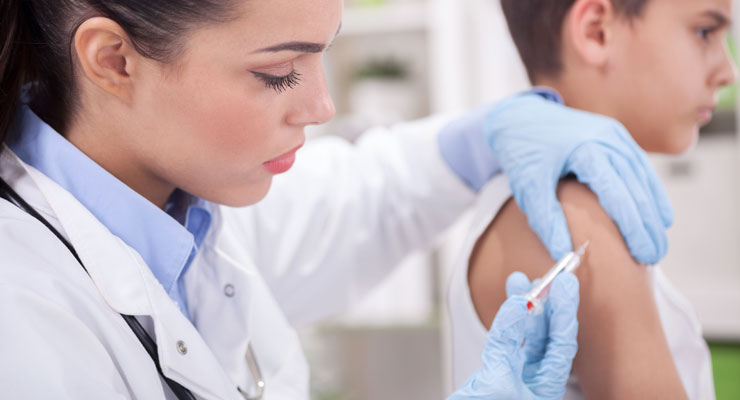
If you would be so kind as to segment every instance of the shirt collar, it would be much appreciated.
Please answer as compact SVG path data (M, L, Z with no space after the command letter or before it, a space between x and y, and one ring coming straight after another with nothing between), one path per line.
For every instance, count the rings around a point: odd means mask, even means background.
M168 293L186 269L193 249L200 246L210 226L211 218L210 206L207 202L176 189L166 209L174 214L172 215L160 209L116 178L88 157L42 120L26 105L21 105L17 128L10 131L7 144L20 159L39 170L73 195L114 234L138 252Z
M530 93L536 94L546 99L560 104L564 104L562 97L555 89L547 86L535 86L527 92Z

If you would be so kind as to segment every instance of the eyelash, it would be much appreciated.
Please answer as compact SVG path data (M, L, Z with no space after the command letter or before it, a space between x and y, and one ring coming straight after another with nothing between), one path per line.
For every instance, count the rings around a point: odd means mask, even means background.
M284 76L277 76L256 72L252 72L252 74L263 82L267 88L270 88L274 90L279 94L287 90L295 87L301 82L301 74L293 70L292 72Z
M703 27L701 28L697 28L695 32L699 37L701 39L707 41L713 33L717 31L717 27Z

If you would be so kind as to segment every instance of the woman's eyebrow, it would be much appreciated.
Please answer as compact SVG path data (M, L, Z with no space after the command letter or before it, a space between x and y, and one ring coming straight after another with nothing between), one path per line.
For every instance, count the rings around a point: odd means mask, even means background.
M326 44L307 42L292 41L279 44L256 50L251 53L256 53L271 52L271 53L283 51L292 51L306 53L321 53L327 48ZM341 29L341 22L335 36L336 37Z
M312 43L308 42L288 42L279 44L260 49L253 52L254 53L270 52L291 51L307 53L320 53L326 48L325 44Z

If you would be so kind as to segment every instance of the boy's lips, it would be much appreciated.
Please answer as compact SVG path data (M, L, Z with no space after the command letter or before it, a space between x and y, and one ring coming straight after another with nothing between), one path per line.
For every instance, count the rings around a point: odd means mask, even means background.
M702 124L703 123L707 123L711 121L713 113L716 107L716 106L712 105L710 106L705 106L700 108L699 111L699 118Z

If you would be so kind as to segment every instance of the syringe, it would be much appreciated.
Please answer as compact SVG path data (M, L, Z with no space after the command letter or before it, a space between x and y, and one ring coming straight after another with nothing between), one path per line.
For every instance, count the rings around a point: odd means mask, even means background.
M572 272L576 270L580 264L581 258L589 244L589 240L575 251L570 252L564 256L561 260L557 262L533 288L530 292L525 295L527 302L527 308L530 314L536 315L541 313L544 309L544 305L549 297L549 293L551 285L555 278L562 272Z

